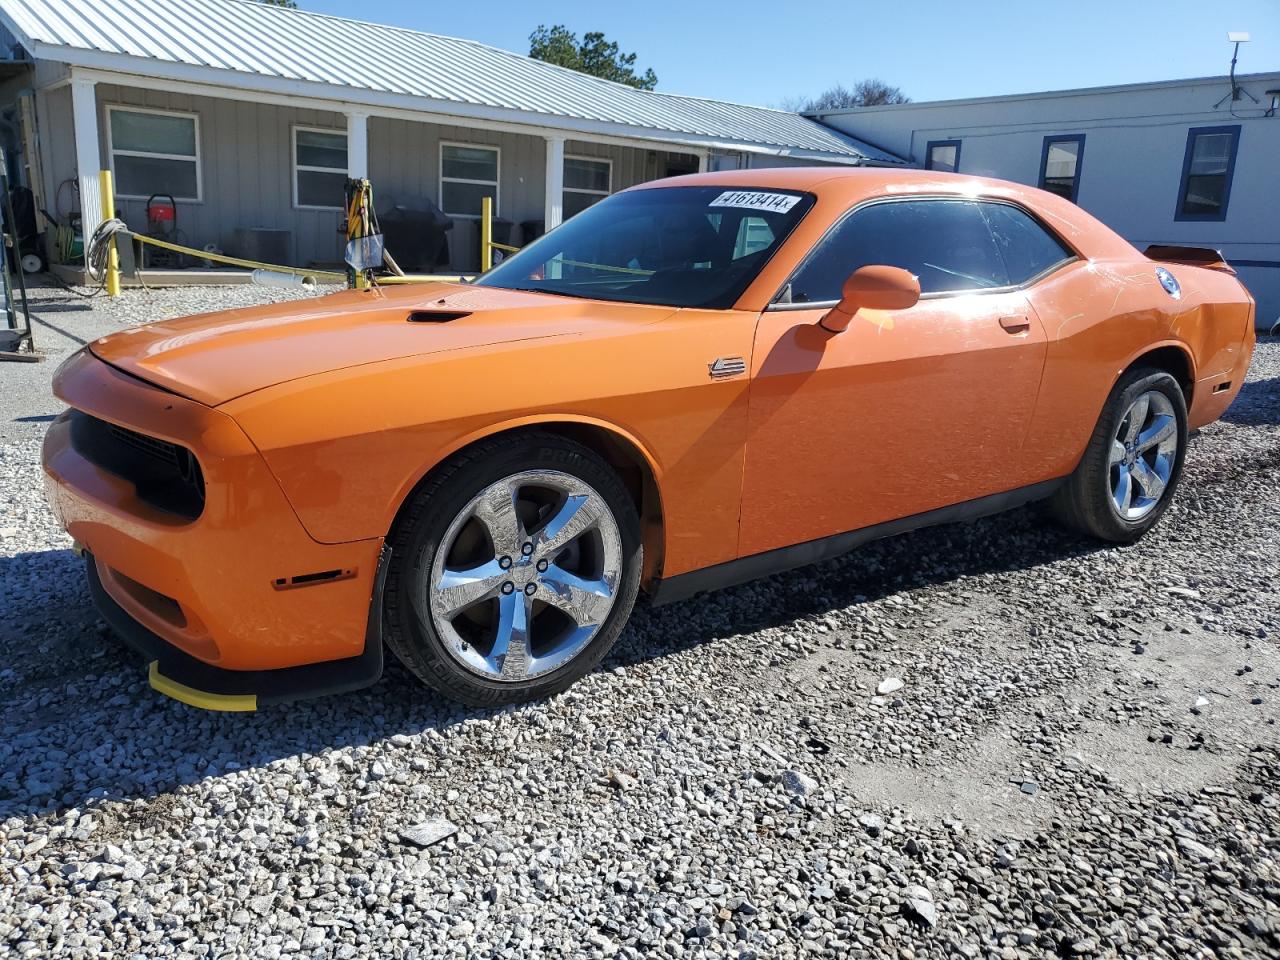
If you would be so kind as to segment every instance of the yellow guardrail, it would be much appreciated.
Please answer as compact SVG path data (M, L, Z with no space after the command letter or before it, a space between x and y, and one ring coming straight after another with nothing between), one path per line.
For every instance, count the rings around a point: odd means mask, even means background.
M127 230L122 223L116 222L118 232L109 238L105 266L105 288L108 296L115 297L121 293L121 277L118 252L115 244L116 236L123 236L144 244L189 256L196 259L252 270L261 270L301 277L317 282L350 284L350 276L346 273L273 264L202 250ZM482 199L480 224L481 238L481 273L488 272L494 265L494 249L509 253L519 252L521 247L493 241L493 200L487 196ZM432 282L458 282L473 279L475 275L461 274L395 274L375 278L377 285L397 285ZM101 211L104 222L115 219L114 183L111 170L101 170L100 175ZM646 274L650 272L628 268L564 261L568 264L605 269L626 273ZM361 277L357 274L356 285L362 287ZM98 269L104 269L100 260Z
M260 269L310 278L317 281L347 283L346 274L336 272L270 264L191 248L144 235L130 233L129 236L142 243L173 251L190 255L198 259L207 260L250 269Z
M378 277L376 281L378 286L389 285L399 285L434 282L464 282L474 279L474 275L443 275L421 274L407 274L405 275L391 275Z

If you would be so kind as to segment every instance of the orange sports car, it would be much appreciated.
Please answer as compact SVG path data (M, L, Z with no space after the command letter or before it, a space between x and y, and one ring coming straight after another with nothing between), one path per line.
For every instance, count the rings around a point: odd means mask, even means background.
M1058 517L1090 535L1118 543L1138 539L1166 510L1181 473L1189 431L1219 418L1240 389L1253 348L1254 301L1214 251L1164 246L1140 252L1069 201L1022 185L932 172L819 168L704 174L649 183L602 200L471 283L387 287L139 326L92 342L57 371L55 391L70 407L50 428L43 452L50 502L86 557L89 588L106 619L149 658L152 686L193 704L233 710L369 685L382 673L384 640L415 675L455 699L490 706L555 693L595 667L617 638L641 589L659 603L836 555L872 538L1049 498Z

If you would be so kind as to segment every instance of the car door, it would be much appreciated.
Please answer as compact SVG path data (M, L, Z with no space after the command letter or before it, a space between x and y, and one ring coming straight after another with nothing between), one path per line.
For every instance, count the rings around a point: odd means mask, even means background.
M755 339L739 547L740 557L866 527L1017 488L1027 477L1018 455L1033 413L1046 351L1045 332L991 230L983 202L954 198L910 198L874 202L856 209L834 227L794 273L781 300L762 314ZM888 312L860 311L846 331L832 335L817 326L851 271L870 263L903 267L919 277L923 297L910 309Z

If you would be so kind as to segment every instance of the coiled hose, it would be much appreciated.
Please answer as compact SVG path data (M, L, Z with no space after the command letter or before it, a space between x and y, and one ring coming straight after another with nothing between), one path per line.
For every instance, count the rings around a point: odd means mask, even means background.
M86 271L99 287L105 285L110 253L112 249L112 240L119 233L129 234L128 226L119 218L111 218L102 222L94 232L85 249Z

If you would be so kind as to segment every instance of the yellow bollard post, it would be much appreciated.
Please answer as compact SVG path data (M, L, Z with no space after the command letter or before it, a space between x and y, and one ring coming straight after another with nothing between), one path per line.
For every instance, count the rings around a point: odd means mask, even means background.
M489 272L493 265L492 228L492 198L485 195L482 199L482 205L480 229L481 233L481 273Z
M109 240L108 258L106 270L106 291L109 297L119 297L121 290L121 282L115 236ZM100 188L102 208L102 216L104 221L115 218L113 181L111 169L102 169L100 173Z

